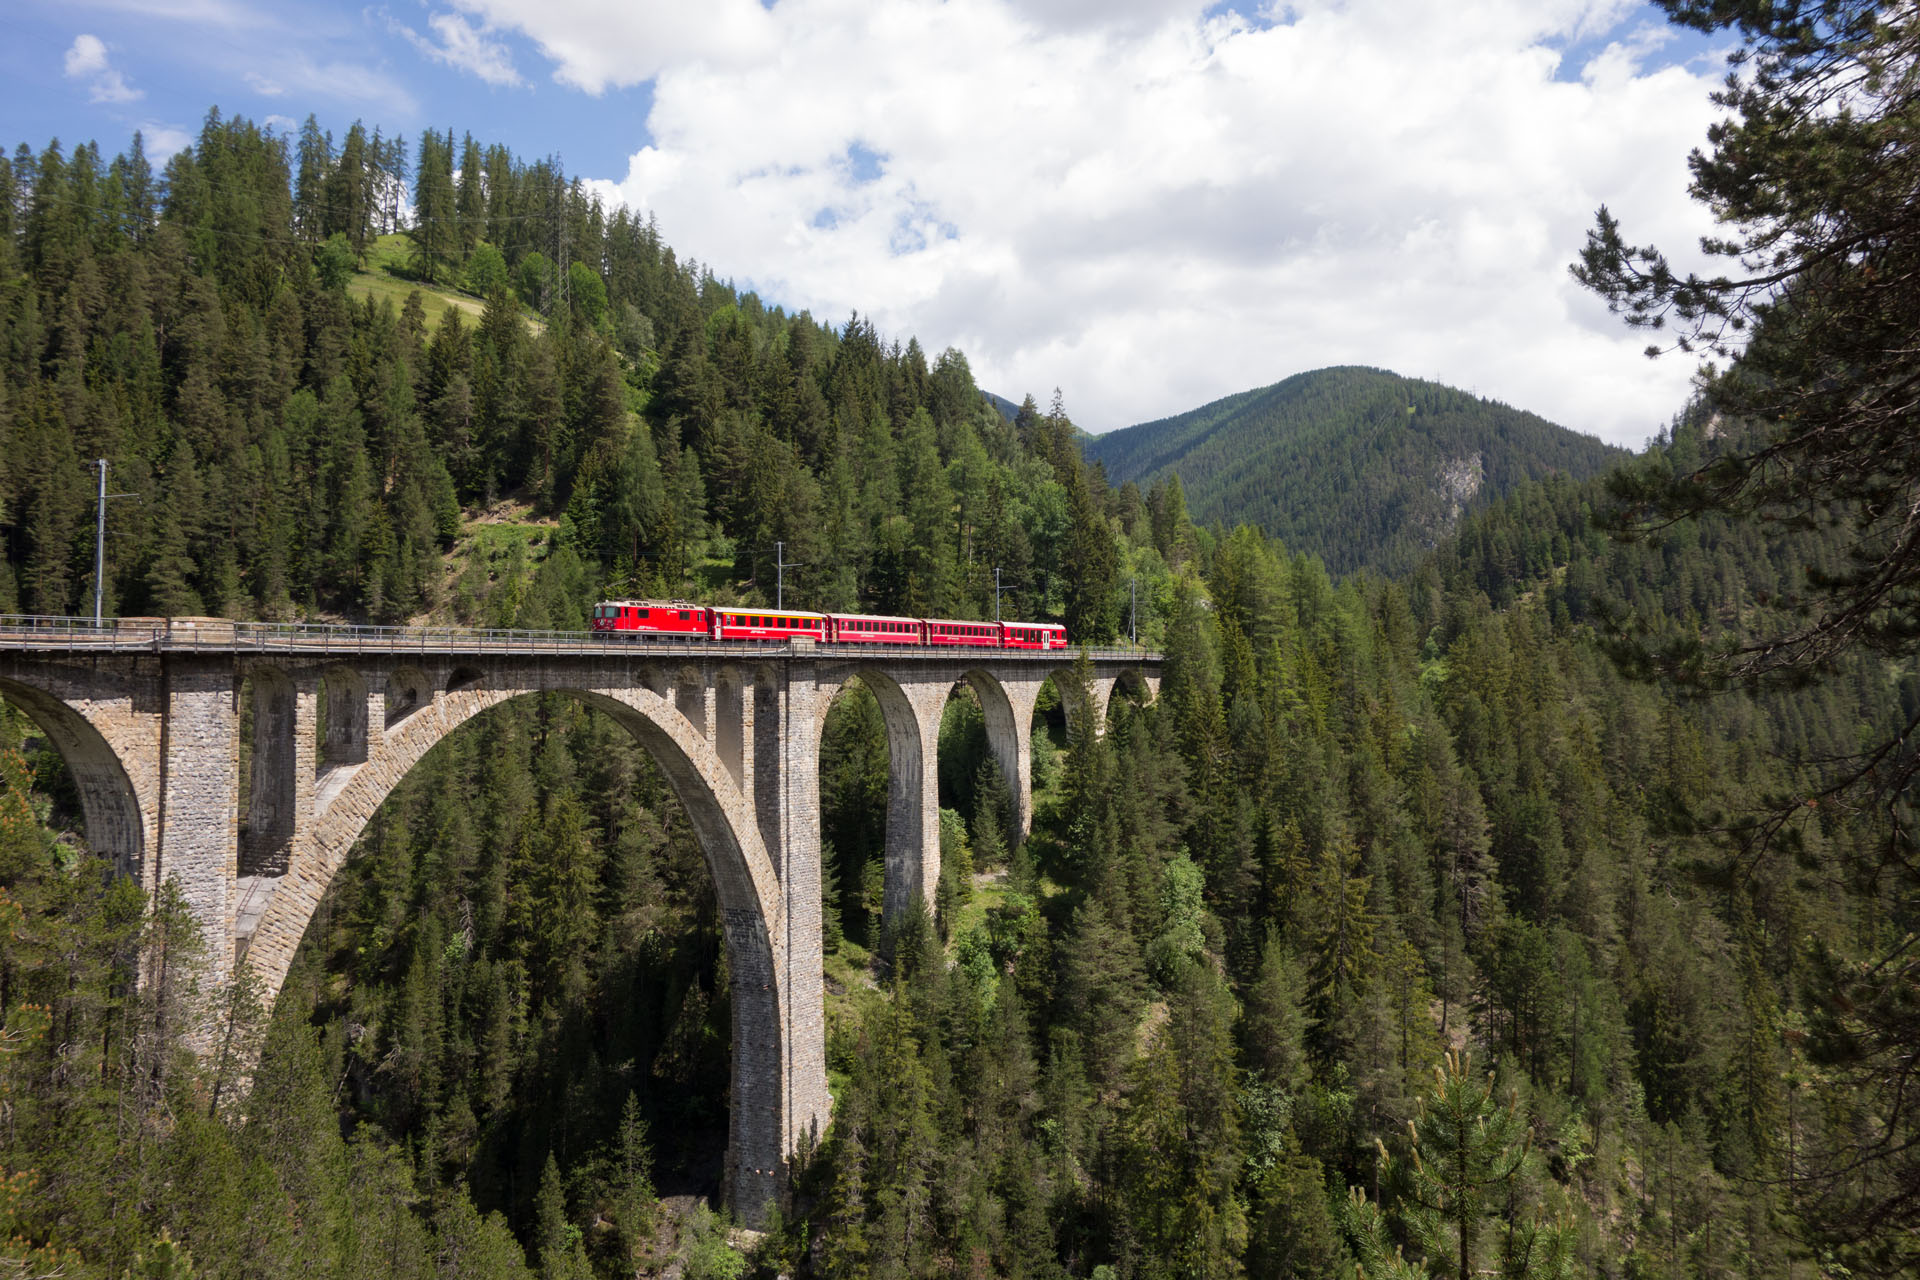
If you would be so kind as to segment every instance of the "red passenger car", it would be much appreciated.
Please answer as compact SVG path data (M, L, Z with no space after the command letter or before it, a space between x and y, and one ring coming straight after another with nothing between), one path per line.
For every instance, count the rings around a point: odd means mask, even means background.
M1004 647L1012 649L1039 650L1067 648L1065 628L1058 624L1036 623L1006 623L1001 625L1005 634Z
M919 645L924 643L924 622L919 619L904 617L834 614L828 616L829 630L827 639L843 643Z
M802 637L821 641L827 638L826 615L815 613L766 609L751 607L734 607L713 610L717 623L717 637L723 639L785 640Z
M1002 623L950 620L929 620L925 622L927 644L932 647L963 646L1002 647Z

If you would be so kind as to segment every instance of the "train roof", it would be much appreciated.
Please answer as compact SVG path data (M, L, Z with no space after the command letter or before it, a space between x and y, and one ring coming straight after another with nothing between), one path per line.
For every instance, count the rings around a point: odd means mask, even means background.
M640 607L678 609L689 609L707 607L683 600L666 601L641 599L608 599L597 602L596 607L614 606L625 607Z

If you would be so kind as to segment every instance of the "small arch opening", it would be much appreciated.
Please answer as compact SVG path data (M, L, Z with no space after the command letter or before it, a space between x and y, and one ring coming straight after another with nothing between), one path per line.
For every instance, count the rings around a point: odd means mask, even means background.
M254 665L243 679L238 694L241 710L241 794L247 797L238 830L239 875L243 879L283 876L289 863L298 801L298 696L292 679L277 667Z
M745 794L747 790L750 753L752 702L749 691L745 689L739 672L729 668L721 671L715 680L715 748L722 764L735 786Z
M364 675L349 667L331 667L322 674L318 701L316 733L318 740L315 763L317 773L324 776L331 769L365 763L368 750L368 685Z
M819 782L824 942L830 969L865 969L880 942L884 914L891 761L888 727L878 699L864 681L854 676L834 694L826 711L819 753Z
M424 673L413 667L399 667L389 672L385 683L384 700L385 729L393 730L414 714L432 703L432 685Z
M985 945L986 915L1002 902L1012 856L1020 838L1014 790L1018 776L1009 777L1008 765L1017 765L1011 707L998 683L976 671L952 687L943 708L938 741L939 808L941 869L935 892L935 923L944 941L979 931L978 944Z

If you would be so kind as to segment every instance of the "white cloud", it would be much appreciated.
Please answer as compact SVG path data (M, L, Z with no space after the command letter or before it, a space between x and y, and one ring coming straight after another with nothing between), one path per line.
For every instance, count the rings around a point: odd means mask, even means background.
M95 35L83 33L77 37L65 56L64 70L68 78L81 78L97 74L109 68L105 44Z
M692 63L728 65L744 74L763 59L777 54L776 40L784 18L766 10L755 0L704 0L696 5L682 0L585 0L560 5L548 0L452 0L456 7L482 17L489 27L524 30L556 65L555 80L595 95L645 82L672 68Z
M111 66L106 44L95 35L84 33L77 37L64 56L64 71L67 78L89 81L89 101L98 104L119 104L135 101L144 96L143 92L132 87L121 72Z
M477 29L458 13L437 13L429 16L428 25L438 40L431 39L396 21L389 19L390 29L405 38L426 57L472 74L490 85L518 88L526 83L513 64L511 53L504 44L490 37L491 28L484 24Z
M244 83L263 96L276 97L284 95L285 89L280 83L253 70L247 70L243 76Z
M1076 421L1095 431L1147 420L1323 364L1366 363L1459 385L1625 443L1639 443L1683 404L1691 369L1680 361L1645 362L1643 343L1567 277L1597 205L1609 204L1635 239L1683 249L1711 226L1686 197L1685 156L1709 123L1715 69L1657 65L1661 29L1620 28L1637 8L1626 0L1493 0L1448 7L1411 0L1301 0L1251 20L1175 0L1132 0L1099 8L1073 0L902 0L877 7L865 0L718 0L692 22L672 3L557 5L533 0L455 0L496 29L525 31L554 63L556 79L594 93L656 77L646 145L604 192L656 214L676 247L780 301L836 322L856 308L888 332L966 351L980 384L1013 397L1061 386ZM1612 40L1582 65L1562 67L1560 48Z
M144 151L150 162L157 166L163 165L177 153L192 144L194 135L184 128L148 120L140 126Z

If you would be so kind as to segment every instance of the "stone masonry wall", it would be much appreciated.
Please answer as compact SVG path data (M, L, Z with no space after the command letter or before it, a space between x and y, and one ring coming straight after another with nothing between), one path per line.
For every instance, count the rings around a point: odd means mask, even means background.
M223 984L231 973L234 887L238 872L237 827L239 745L235 671L230 659L169 654L166 658L158 878L175 880L202 925L207 947L207 979Z

